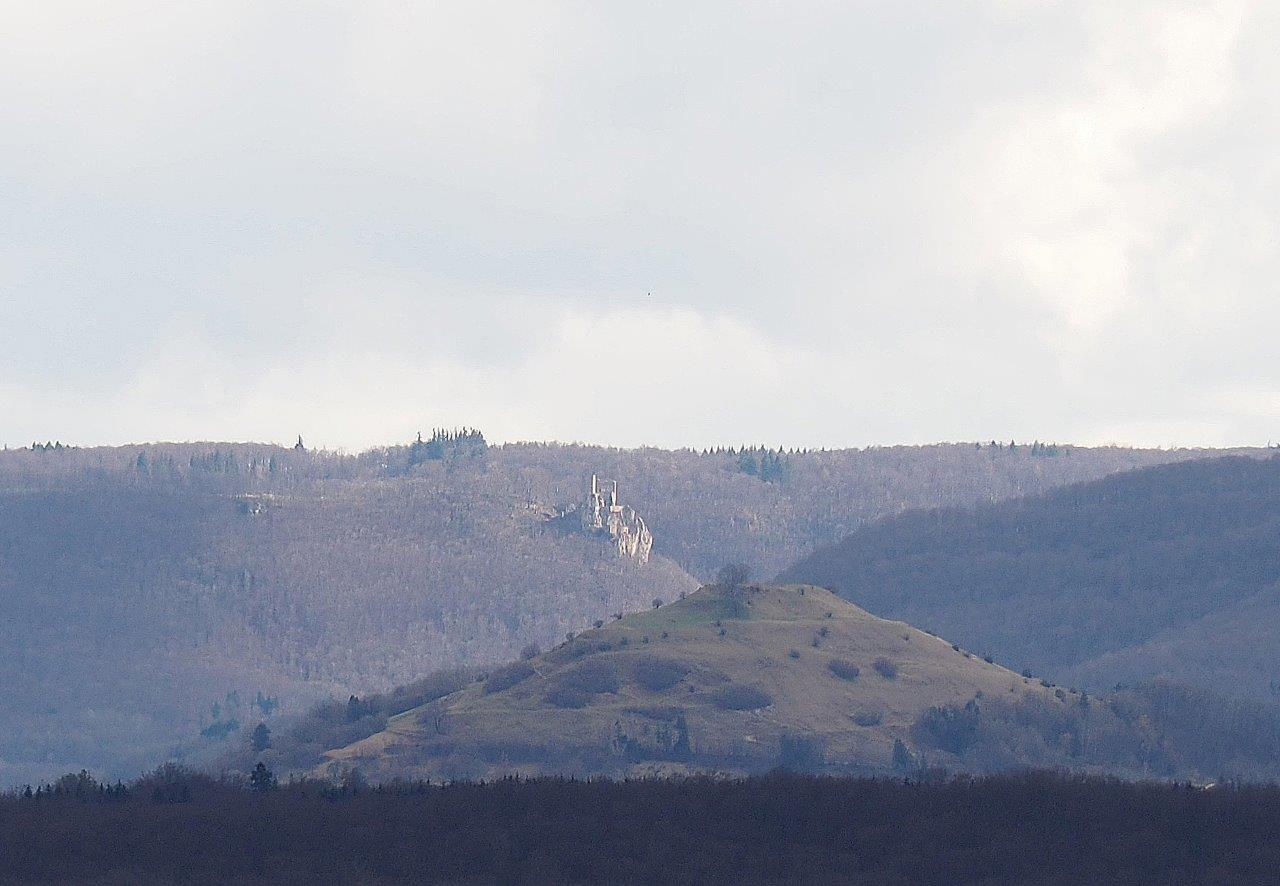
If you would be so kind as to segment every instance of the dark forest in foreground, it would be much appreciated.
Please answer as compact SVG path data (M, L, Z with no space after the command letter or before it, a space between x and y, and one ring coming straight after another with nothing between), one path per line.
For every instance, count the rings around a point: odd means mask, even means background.
M1042 773L926 781L817 778L784 774L739 780L564 781L552 779L438 786L402 783L374 789L306 783L256 790L169 769L122 788L103 788L83 778L67 777L56 793L0 798L0 850L6 881L173 882L794 882L923 883L1272 882L1280 862L1280 788L1131 783Z

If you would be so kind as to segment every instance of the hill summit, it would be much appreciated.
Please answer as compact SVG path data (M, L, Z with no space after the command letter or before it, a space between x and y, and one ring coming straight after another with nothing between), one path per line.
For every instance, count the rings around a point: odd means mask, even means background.
M1015 703L1029 696L1061 705L1047 688L904 623L880 619L822 589L810 586L708 585L681 600L620 618L570 639L549 652L494 670L457 692L394 716L383 731L330 753L322 769L330 776L352 769L378 779L396 776L451 778L548 773L633 775L687 771L750 772L784 764L795 768L874 772L911 764L910 736L930 709L962 710L965 704L988 696Z

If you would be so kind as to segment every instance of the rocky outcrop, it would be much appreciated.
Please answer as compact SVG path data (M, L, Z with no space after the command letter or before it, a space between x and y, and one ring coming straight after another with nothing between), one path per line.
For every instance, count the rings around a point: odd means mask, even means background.
M618 556L630 558L642 563L647 562L653 545L653 538L643 519L631 507L620 504L618 498L618 485L616 480L604 480L593 474L586 504L582 511L583 527L590 532L607 534L615 544Z

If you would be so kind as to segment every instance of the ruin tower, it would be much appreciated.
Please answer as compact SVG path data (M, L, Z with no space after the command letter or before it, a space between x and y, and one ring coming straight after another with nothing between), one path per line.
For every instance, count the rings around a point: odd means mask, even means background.
M652 535L643 520L632 508L622 505L619 500L617 480L604 480L594 473L591 477L588 499L582 513L584 528L590 532L606 535L614 542L618 556L634 559L641 563L647 562L652 546Z

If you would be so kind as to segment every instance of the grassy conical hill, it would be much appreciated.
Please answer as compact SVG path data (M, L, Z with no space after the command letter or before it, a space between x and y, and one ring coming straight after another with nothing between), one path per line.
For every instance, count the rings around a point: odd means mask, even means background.
M1054 702L1049 690L1004 668L953 648L949 643L906 624L878 618L823 589L803 586L726 588L709 585L679 601L651 611L633 614L581 635L538 657L498 669L453 695L394 717L383 732L329 754L328 772L357 767L368 777L488 777L511 772L546 772L632 774L690 769L725 771L757 770L781 764L874 771L891 767L895 738L911 742L912 727L931 706L962 706L972 698L994 697L1015 703L1029 694Z

